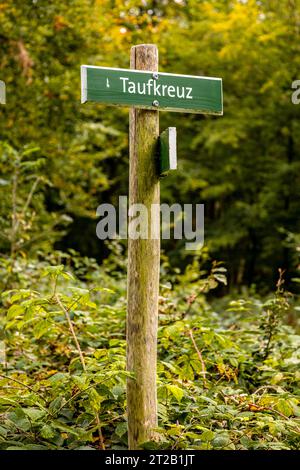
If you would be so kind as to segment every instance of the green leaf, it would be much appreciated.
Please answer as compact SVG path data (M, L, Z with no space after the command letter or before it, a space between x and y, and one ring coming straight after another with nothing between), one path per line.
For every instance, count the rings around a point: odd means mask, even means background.
M75 426L69 426L62 422L58 420L53 420L52 423L51 423L54 428L59 430L59 431L74 435L75 436L79 437L82 432L82 430L74 427Z
M16 304L14 304L8 309L7 316L7 320L11 320L23 314L24 312L24 307L20 305Z
M88 393L89 397L89 403L94 411L97 412L99 412L101 407L101 403L105 398L99 395L97 391L96 390L92 388L93 389L90 389Z
M48 320L44 319L43 319L36 324L33 330L33 333L36 339L39 339L51 330L52 324Z
M159 443L158 443L154 441L148 441L141 444L140 445L141 448L145 450L158 450L160 448Z
M61 408L64 401L65 400L64 397L60 396L58 396L51 402L49 406L49 410L52 412L56 412L57 411Z
M8 430L9 429L7 429L2 426L0 426L0 436L5 437L7 436Z
M202 395L197 398L201 400L202 400L214 405L215 405L219 404L214 400L208 397Z
M45 424L41 429L40 434L43 438L48 439L54 438L56 434L56 433L52 426Z
M23 408L24 413L29 417L32 422L37 421L43 417L45 416L46 412L40 409L36 408Z
M289 402L287 400L283 399L279 399L275 406L275 409L283 414L287 417L291 416L293 413L293 408Z
M89 383L86 378L78 375L74 375L73 377L72 375L72 380L77 386L80 390L83 390L87 388L89 384Z
M111 391L116 398L118 398L122 396L124 393L125 395L125 389L124 385L115 385L111 390Z
M228 436L226 435L218 435L212 440L212 444L214 448L219 449L221 449L228 446L230 444L230 440Z
M238 360L234 357L229 357L229 361L232 366L237 368L239 365L239 364Z
M22 431L26 432L30 430L31 426L31 424L28 418L25 414L22 408L17 408L16 410L9 413L8 415L8 419L12 422L13 422L16 427Z
M89 446L83 446L85 445L81 446L80 446L75 449L75 450L79 450L82 451L80 450L86 451L86 450L88 451L93 450L97 450L93 447Z
M213 440L215 436L215 432L211 431L212 430L207 430L202 433L200 437L201 441L203 441L208 442Z
M21 446L22 445L18 446L10 446L5 449L8 450L20 450L25 451L26 449L27 451L26 446Z
M7 450L45 450L49 449L45 446L36 444L25 444L23 445L15 446L11 446L6 449Z
M127 431L127 423L125 422L123 422L118 424L115 430L115 434L120 437L122 437Z

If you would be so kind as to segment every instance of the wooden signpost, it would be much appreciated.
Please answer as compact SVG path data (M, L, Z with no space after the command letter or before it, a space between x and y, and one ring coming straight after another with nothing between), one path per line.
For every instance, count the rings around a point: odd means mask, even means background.
M158 51L156 45L146 44L135 46L131 49L131 70L81 65L81 98L82 104L89 101L130 107L129 138L130 151L129 168L129 204L143 204L151 218L149 225L149 239L128 237L128 253L127 370L134 375L127 382L127 409L129 450L138 449L141 443L155 438L155 430L157 424L156 369L159 278L160 260L160 177L176 167L176 128L169 128L159 136L159 110L223 115L222 92L222 79L214 78L158 73ZM157 147L160 152L160 164L157 166ZM129 211L129 228L132 217ZM156 212L150 209L157 206Z

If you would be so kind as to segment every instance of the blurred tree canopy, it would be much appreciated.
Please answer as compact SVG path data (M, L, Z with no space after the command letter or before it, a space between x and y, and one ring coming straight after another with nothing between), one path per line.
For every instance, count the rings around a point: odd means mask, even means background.
M72 247L87 255L103 258L103 246L95 235L95 210L101 202L117 202L117 196L128 192L128 110L92 104L80 105L80 64L129 67L130 46L139 43L152 42L158 45L160 53L160 70L175 73L223 77L224 91L224 114L222 118L172 113L161 113L161 127L177 126L179 170L162 181L162 202L205 203L205 238L212 256L227 262L231 286L255 283L262 287L272 285L279 267L286 269L288 279L293 277L297 262L295 241L300 228L300 160L300 108L291 103L292 81L300 77L300 0L294 0L209 0L69 0L64 2L40 0L3 0L0 6L0 78L7 84L7 104L0 108L0 139L18 152L38 147L29 157L44 164L35 169L45 180L35 190L38 195L39 228L47 233L48 249L54 244L64 249ZM3 150L0 165L2 174L0 215L4 228L12 209L13 172L8 172L7 155ZM184 265L186 255L180 242L175 240L162 245L175 265ZM65 215L73 220L68 226L52 223ZM26 197L18 194L20 207L26 206ZM8 250L7 244L0 239L1 251ZM52 232L46 232L45 225L53 228ZM30 181L26 180L29 192L32 187Z

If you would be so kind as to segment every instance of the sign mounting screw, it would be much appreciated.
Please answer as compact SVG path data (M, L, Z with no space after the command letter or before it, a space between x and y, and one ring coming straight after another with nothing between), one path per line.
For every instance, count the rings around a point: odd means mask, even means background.
M154 100L152 104L153 106L158 107L159 105L159 101L158 100Z
M157 72L154 72L152 76L153 78L153 79L157 80L159 77Z

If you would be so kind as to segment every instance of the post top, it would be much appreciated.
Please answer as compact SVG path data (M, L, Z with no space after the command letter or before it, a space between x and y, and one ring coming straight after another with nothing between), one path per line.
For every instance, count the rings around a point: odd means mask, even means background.
M158 47L154 44L139 44L131 48L130 60L130 64L132 69L154 71L158 71Z

